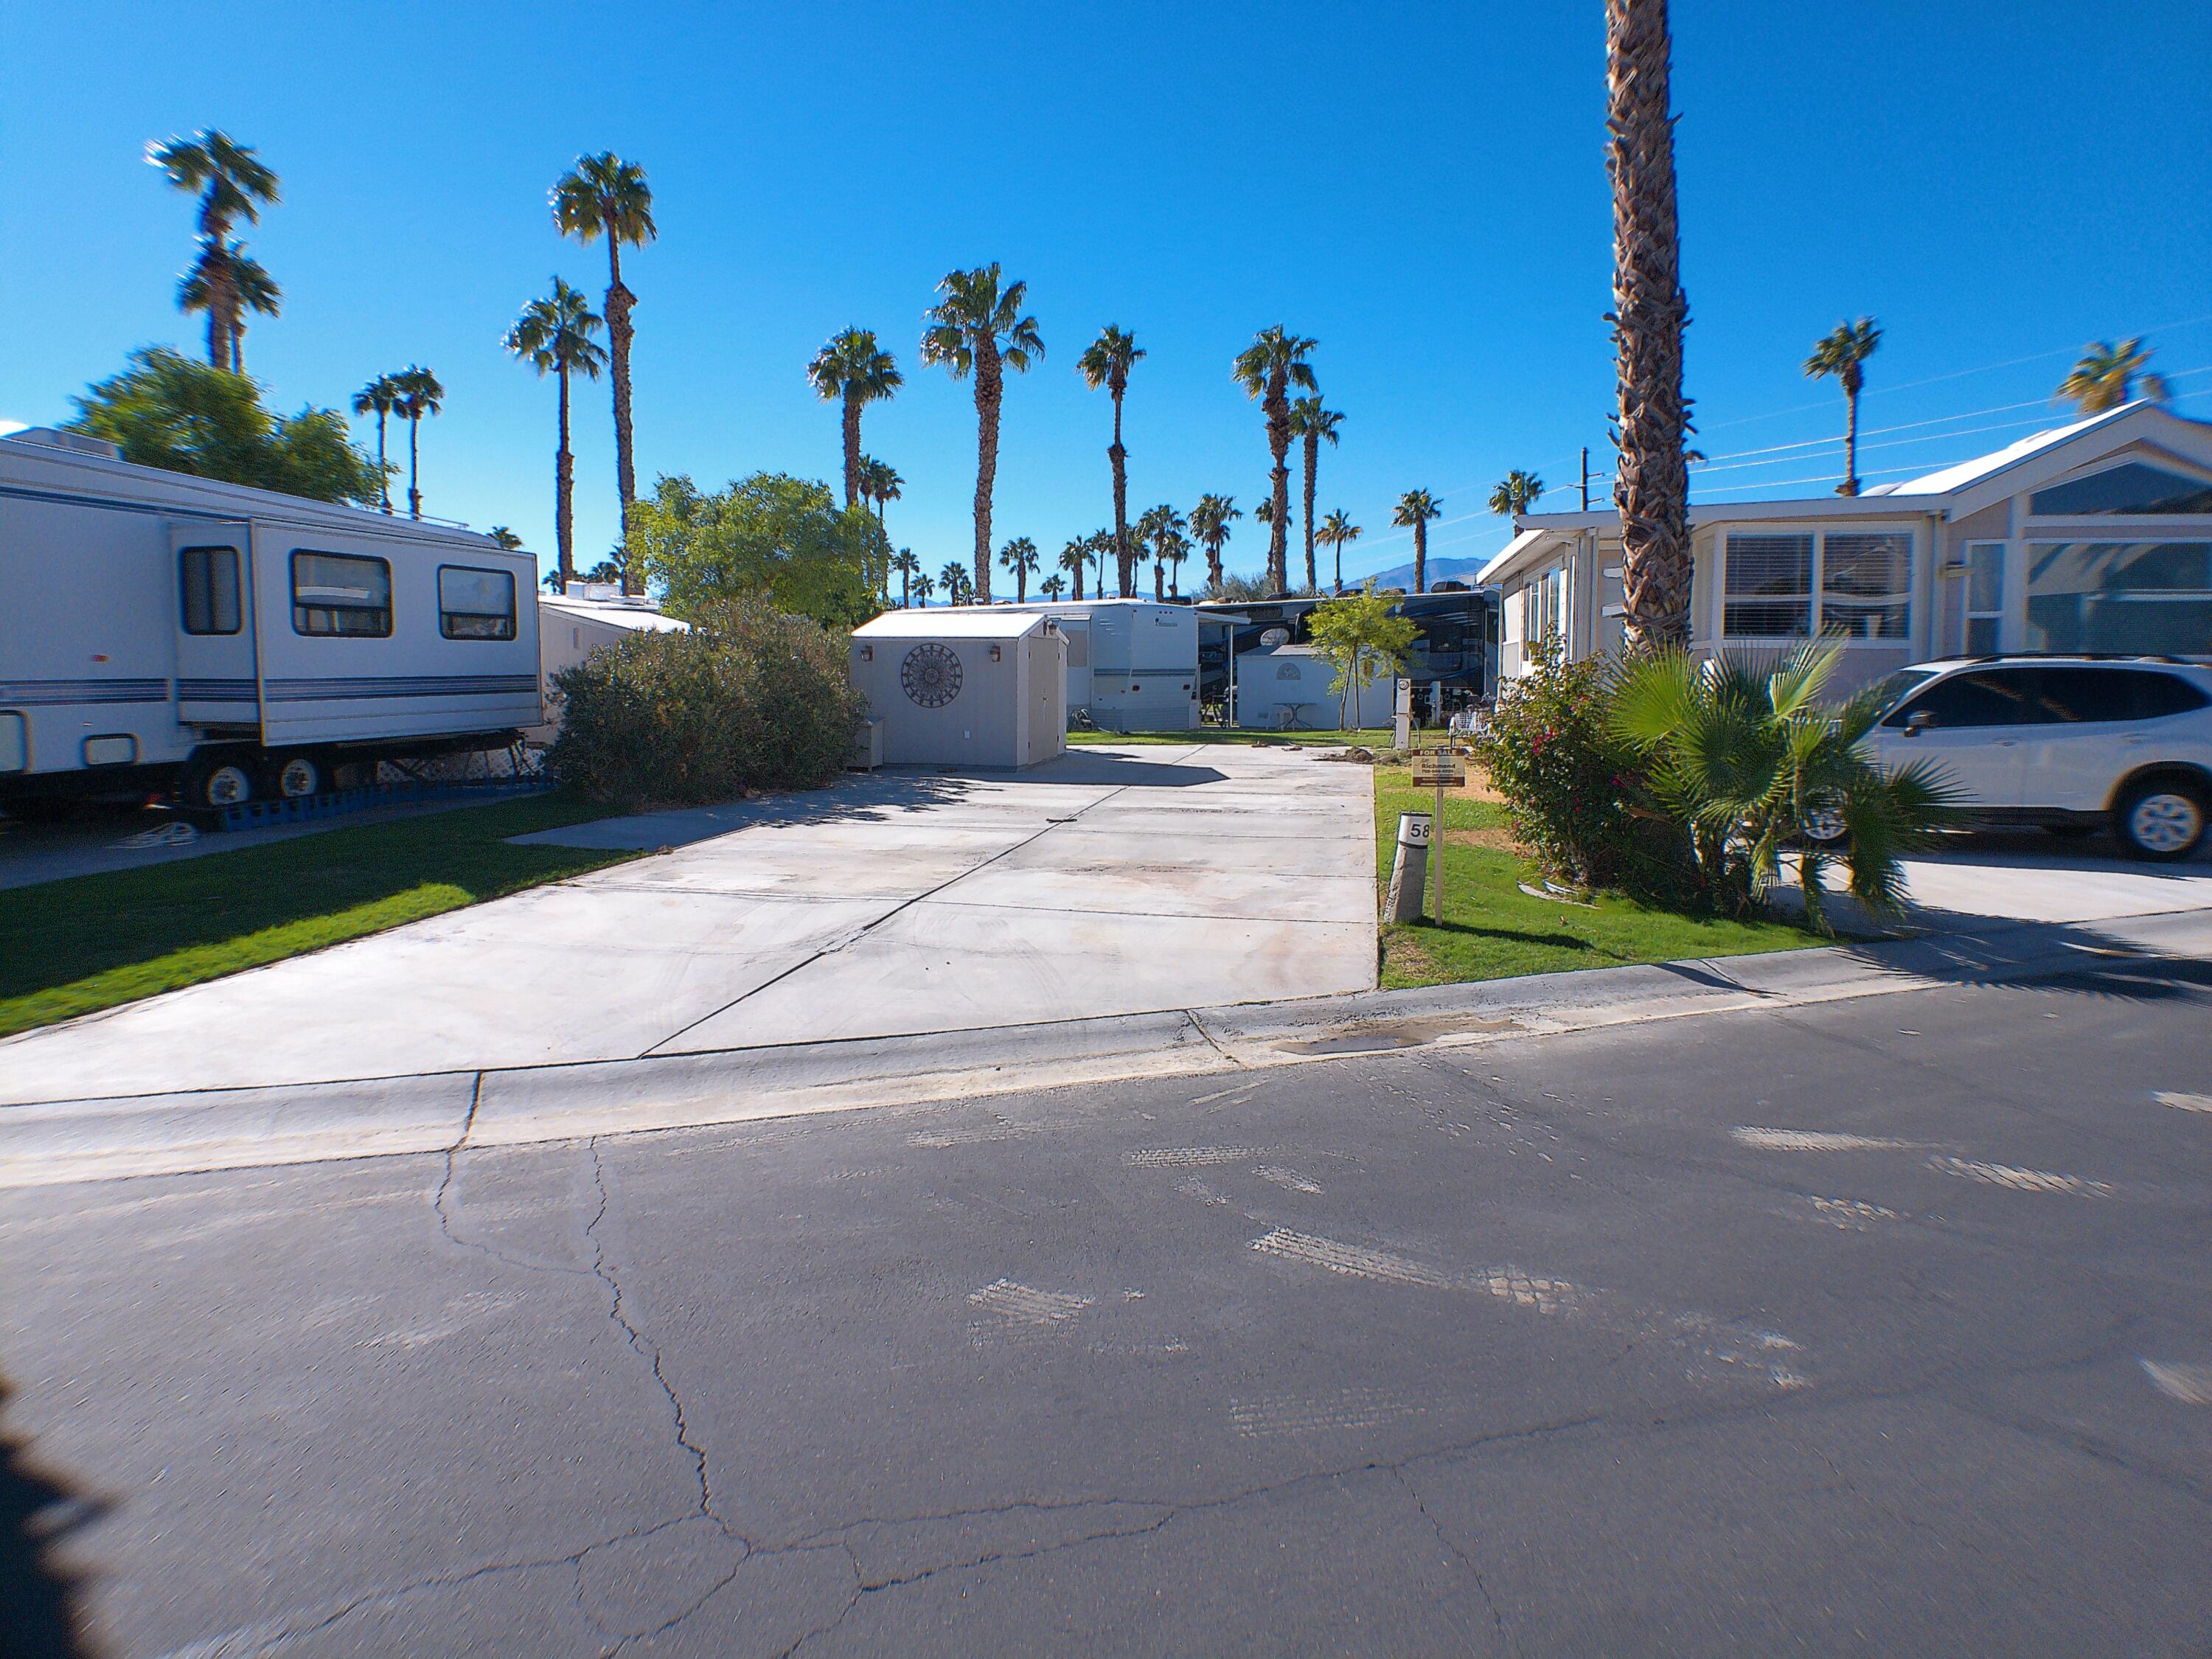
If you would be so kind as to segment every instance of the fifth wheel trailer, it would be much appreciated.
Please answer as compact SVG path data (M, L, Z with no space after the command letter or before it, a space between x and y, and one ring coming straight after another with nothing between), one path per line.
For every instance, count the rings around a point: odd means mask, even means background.
M316 794L337 764L503 746L542 720L534 558L464 530L127 464L106 444L56 431L0 437L0 806L22 812L63 797L125 794L176 785L187 806L216 808L264 795Z

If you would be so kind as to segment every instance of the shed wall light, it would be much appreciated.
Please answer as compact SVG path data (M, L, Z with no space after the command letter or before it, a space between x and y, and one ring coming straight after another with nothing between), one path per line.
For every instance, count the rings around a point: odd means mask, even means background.
M989 657L991 661L995 662L1002 660L1002 649L1000 645L994 644L989 647Z

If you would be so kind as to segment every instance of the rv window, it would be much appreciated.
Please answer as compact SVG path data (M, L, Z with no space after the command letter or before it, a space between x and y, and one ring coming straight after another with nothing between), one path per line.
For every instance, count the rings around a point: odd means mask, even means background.
M438 580L441 635L448 639L514 640L516 635L515 579L511 573L460 567L440 567Z
M183 631L191 635L234 635L240 632L240 559L238 550L227 546L185 548L179 551L179 583Z
M294 625L297 633L310 635L387 637L392 633L391 572L387 560L295 549L291 555Z

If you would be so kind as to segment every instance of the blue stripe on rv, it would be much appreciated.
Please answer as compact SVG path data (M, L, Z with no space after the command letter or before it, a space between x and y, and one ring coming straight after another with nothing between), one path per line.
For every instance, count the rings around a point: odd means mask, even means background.
M539 684L534 674L510 675L384 677L270 679L266 684L264 695L268 701L282 702L385 699L399 697L536 695Z

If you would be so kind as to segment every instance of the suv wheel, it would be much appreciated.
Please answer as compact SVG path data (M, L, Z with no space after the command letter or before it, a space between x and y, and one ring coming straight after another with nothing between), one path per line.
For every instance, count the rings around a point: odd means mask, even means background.
M2124 849L2136 857L2158 861L2172 861L2185 858L2201 844L2206 830L2207 806L2201 785L2167 777L2134 786L2122 800L2116 816L2116 828Z
M1807 839L1823 847L1834 847L1844 842L1849 835L1848 827L1840 810L1832 805L1821 805L1809 808L1800 817L1799 826Z

